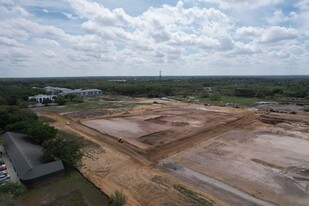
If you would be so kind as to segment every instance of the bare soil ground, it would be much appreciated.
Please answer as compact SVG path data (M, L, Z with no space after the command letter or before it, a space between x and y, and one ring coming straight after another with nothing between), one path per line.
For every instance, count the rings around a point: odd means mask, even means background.
M208 175L248 193L256 197L270 201L280 205L308 205L309 195L309 140L309 133L296 131L288 131L282 128L256 122L244 128L235 128L210 140L203 142L197 146L177 154L168 159L178 163L183 166Z
M119 116L115 118L87 120L81 123L100 132L107 134L116 138L120 137L131 144L143 149L154 148L182 138L185 136L193 135L205 129L205 128L227 123L237 119L234 114L229 113L228 111L216 110L208 110L204 108L194 107L167 107L165 108L146 110L143 115L140 114L136 115L133 113L128 118L128 114L124 117Z
M56 114L43 112L44 115L56 120L52 125L67 132L78 134L100 146L100 148L87 149L87 154L83 160L79 170L92 182L105 193L110 195L116 190L121 190L127 195L129 200L128 205L220 205L225 206L225 203L203 192L198 191L180 181L175 180L168 175L153 167L151 162L146 158L124 144L120 144L113 138L100 133L82 125L77 122L71 122L71 125L66 125L67 118Z
M210 204L225 205L211 195L215 196L232 205L271 205L275 204L284 205L306 205L308 201L309 177L309 138L307 121L309 116L280 114L264 114L264 118L255 112L241 109L214 107L205 107L172 101L162 101L154 99L137 99L137 103L150 103L156 100L158 104L138 106L125 111L106 114L91 115L91 118L85 118L85 112L81 118L76 114L71 119L60 115L42 111L41 114L56 120L52 125L60 129L77 134L100 145L101 149L88 149L88 155L84 159L80 171L107 194L111 194L117 189L122 188L124 193L129 197L129 205L207 205L209 200ZM125 139L125 143L119 143L116 139L120 136ZM176 167L172 166L166 167L165 162L172 162ZM65 125L69 120L72 125Z

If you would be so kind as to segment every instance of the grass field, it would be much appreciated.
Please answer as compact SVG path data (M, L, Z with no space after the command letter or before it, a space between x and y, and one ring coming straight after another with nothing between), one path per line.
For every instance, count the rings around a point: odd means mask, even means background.
M108 205L108 199L96 188L90 183L79 173L75 170L74 170L63 178L51 183L45 185L39 186L33 189L28 190L26 194L20 197L16 200L15 205L20 206L31 206L35 205L37 206L41 205L50 206L70 206L74 205L85 206L103 206Z

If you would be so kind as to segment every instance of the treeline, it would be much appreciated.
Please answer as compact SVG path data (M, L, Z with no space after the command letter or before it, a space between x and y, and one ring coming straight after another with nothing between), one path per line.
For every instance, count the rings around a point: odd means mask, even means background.
M46 94L45 90L42 89L32 88L32 86L27 84L25 85L21 82L16 81L4 80L2 78L2 81L0 81L0 105L16 105L22 107L27 107L28 97L31 96L38 94Z
M157 97L181 95L186 96L205 96L209 92L207 88L211 88L212 93L228 96L250 97L267 98L271 99L276 98L285 98L289 97L302 98L309 98L309 76L296 76L294 77L163 77L161 81L158 77L95 77L73 78L52 78L30 79L0 79L0 87L10 88L10 92L0 93L0 105L1 103L1 97L5 99L10 99L7 102L18 104L18 99L26 100L24 94L30 95L39 92L44 93L37 89L32 89L32 87L42 88L46 86L54 86L70 88L74 89L79 88L87 89L88 88L97 88L102 90L106 94L114 94L130 96L149 97ZM18 90L19 86L21 89L17 95L12 95L14 90ZM125 80L127 81L114 81L117 79Z

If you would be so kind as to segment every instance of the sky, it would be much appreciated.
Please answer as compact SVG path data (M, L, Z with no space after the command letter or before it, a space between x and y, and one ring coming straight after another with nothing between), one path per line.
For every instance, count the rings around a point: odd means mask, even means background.
M37 0L0 0L0 77L47 77L76 76L150 76L159 75L160 70L163 75L309 75L309 0L303 0L142 0L59 0L55 1Z

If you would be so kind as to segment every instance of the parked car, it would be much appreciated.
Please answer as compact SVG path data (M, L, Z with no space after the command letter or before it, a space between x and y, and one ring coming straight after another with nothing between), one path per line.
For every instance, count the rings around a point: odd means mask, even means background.
M0 172L0 179L1 177L2 176L8 176L10 175L6 172Z
M0 170L0 175L3 174L7 174L7 171L5 170L1 171Z
M3 164L1 165L0 166L0 171L6 170L6 166Z
M2 182L6 180L10 180L8 179L11 177L7 176L6 177L0 178L0 182Z
M0 186L7 184L8 181L9 183L9 179L5 180L4 180L0 182Z
M4 175L0 175L0 180L2 178L11 177L9 175L3 174Z

